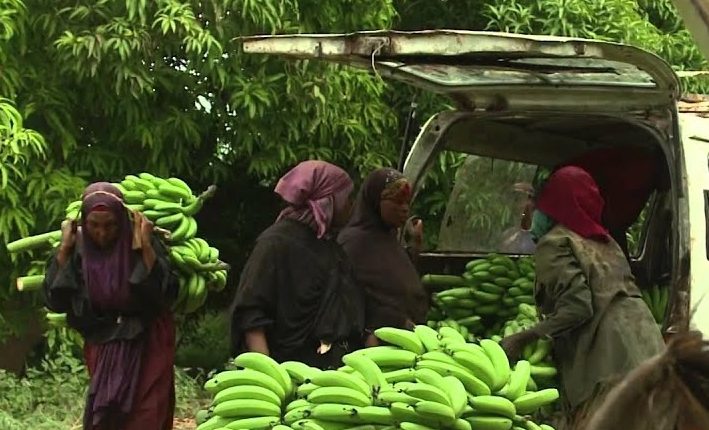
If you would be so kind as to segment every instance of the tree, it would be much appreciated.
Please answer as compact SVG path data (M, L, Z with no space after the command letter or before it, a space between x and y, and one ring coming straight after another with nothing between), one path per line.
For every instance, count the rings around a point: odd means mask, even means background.
M360 170L384 164L394 149L382 135L396 124L396 118L380 97L386 84L364 72L321 63L304 61L286 63L274 58L242 54L235 37L251 34L334 31L388 27L396 13L390 1L240 0L125 0L0 0L0 95L17 109L7 115L16 130L21 122L34 131L2 143L0 175L4 192L0 196L0 228L4 242L29 234L56 229L66 203L76 199L88 181L118 179L129 173L148 171L161 175L179 175L197 188L211 183L248 184L252 190L229 197L237 212L259 212L259 208L237 203L240 195L269 193L274 177L299 160L312 157L326 159ZM11 261L3 246L0 252L1 301L9 293L12 278L29 271L34 258L40 266L45 255L20 256ZM237 213L223 223L220 233L238 243L251 243L254 232L247 226L234 224L251 216Z

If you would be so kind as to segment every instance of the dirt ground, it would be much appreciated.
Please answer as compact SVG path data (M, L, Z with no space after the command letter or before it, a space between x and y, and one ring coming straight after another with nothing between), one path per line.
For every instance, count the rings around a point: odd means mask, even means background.
M183 419L175 418L173 422L173 430L193 430L197 427L194 419Z

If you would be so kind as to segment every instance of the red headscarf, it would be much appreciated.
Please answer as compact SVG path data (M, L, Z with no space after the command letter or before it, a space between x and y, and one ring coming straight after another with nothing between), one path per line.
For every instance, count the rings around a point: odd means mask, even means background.
M567 166L559 169L552 174L542 189L536 203L536 208L544 213L558 223L568 228L583 237L603 241L608 241L609 237L607 229L601 224L604 202L597 185L593 178L583 169L572 166Z

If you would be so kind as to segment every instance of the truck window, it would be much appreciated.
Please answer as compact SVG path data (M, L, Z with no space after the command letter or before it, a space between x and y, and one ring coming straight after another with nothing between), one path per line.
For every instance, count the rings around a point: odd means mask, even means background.
M415 209L428 214L424 219L427 239L427 250L446 252L532 254L535 248L528 231L531 221L531 206L535 176L537 166L518 162L461 154L451 157L450 153L441 155L441 165L434 181L427 178L427 183L416 198Z

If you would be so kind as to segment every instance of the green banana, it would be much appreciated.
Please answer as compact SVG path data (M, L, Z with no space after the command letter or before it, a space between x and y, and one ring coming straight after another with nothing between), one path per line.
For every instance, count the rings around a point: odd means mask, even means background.
M373 392L379 392L380 388L386 386L387 384L386 380L382 371L372 359L361 354L350 353L342 357L343 363L353 368L362 375L365 380L372 388Z
M357 414L361 421L371 424L380 425L395 425L395 420L389 408L376 406L365 406L357 409Z
M357 390L344 387L319 387L312 392L307 396L307 400L313 404L332 403L345 404L355 406L368 406L372 404L371 400L368 396Z
M421 401L414 405L416 413L428 419L438 421L444 425L449 425L456 421L455 413L451 407L447 405L432 401Z
M475 410L485 414L497 415L511 419L517 414L516 406L509 400L503 397L491 395L492 396L475 396L470 400L470 404Z
M422 360L417 363L417 368L427 368L435 371L444 376L453 376L459 379L465 387L467 391L475 395L487 395L491 394L491 390L487 385L466 369L460 366L443 363L431 360Z
M299 384L310 382L311 378L318 372L321 370L313 368L303 363L295 361L285 361L279 365L288 373L292 380Z
M445 392L436 386L430 384L419 382L412 385L407 389L404 392L409 395L425 401L430 401L439 403L448 406L452 408L451 401Z
M539 391L525 394L514 400L514 404L518 413L523 414L530 414L542 407L556 401L559 397L559 393L557 389L544 389Z
M484 339L480 341L480 345L483 349L493 365L496 373L496 376L494 384L493 391L496 391L502 388L506 384L509 379L511 371L509 361L505 352L498 343L488 339Z
M311 380L313 384L323 387L344 387L360 391L360 392L368 397L371 397L372 393L371 387L358 375L354 375L343 372L332 370L328 370L317 373L313 376Z
M511 419L503 417L491 416L474 416L467 418L473 429L480 430L508 430L512 429L513 423Z
M255 352L245 352L233 359L232 363L236 366L241 368L250 369L261 372L277 381L282 388L284 393L290 393L293 391L293 387L291 379L288 373L273 359L267 355Z
M374 333L376 337L385 342L399 347L416 354L421 354L425 352L425 348L422 342L415 333L407 330L389 327L384 327L375 330Z
M219 416L226 417L243 417L266 416L280 416L280 407L269 402L260 400L250 399L237 399L223 402L214 407L214 413Z
M224 371L219 373L205 383L204 389L213 395L218 392L233 386L242 385L256 385L270 390L277 394L282 402L285 398L285 393L279 383L271 377L260 372L248 369L234 370Z
M514 400L518 398L524 394L529 382L531 375L531 367L529 362L525 360L519 360L516 365L515 368L511 373L509 382L505 389L500 394L507 398L507 399Z
M236 386L233 386L218 392L213 399L213 404L216 405L230 400L243 399L253 399L271 402L272 403L280 407L282 403L277 394L263 387L254 385L240 385Z
M246 418L235 420L226 425L226 429L235 430L267 430L272 428L280 423L280 418L279 414L272 416L261 416Z
M417 354L408 350L395 348L391 349L385 346L379 346L377 347L366 348L353 352L357 355L363 355L371 359L378 367L392 367L399 368L412 367L415 363L417 358Z
M203 423L197 426L197 430L216 430L224 428L226 425L230 424L233 420L232 418L228 418L219 416L214 416L209 419Z
M497 386L497 381L498 377L494 366L488 356L483 353L475 353L471 351L461 350L453 353L453 357L456 362L467 369L475 375L482 381L492 390Z

